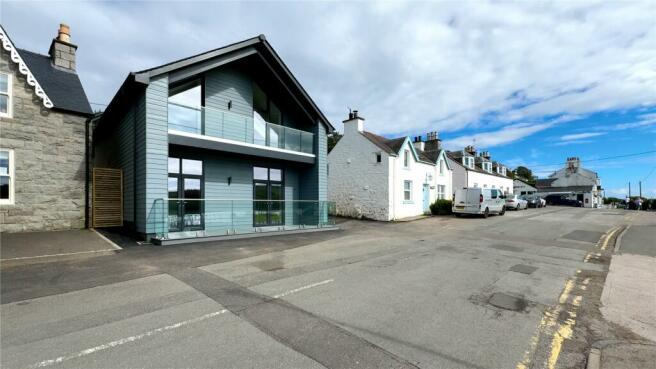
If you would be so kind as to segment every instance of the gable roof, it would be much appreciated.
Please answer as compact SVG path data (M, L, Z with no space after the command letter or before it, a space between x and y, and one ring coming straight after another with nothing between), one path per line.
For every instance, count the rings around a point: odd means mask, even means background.
M367 131L362 131L361 134L366 138L388 154L395 156L397 155L404 142L407 137L401 137L390 139L384 137Z
M78 76L75 72L63 70L54 66L50 57L29 51L16 48L13 42L2 26L0 24L0 40L3 49L9 52L10 60L18 65L18 72L26 76L28 85L33 86L37 97L41 98L43 106L87 115L91 115L92 111L81 83Z
M136 72L131 72L128 77L110 103L106 110L109 115L113 114L114 110L121 110L121 106L125 99L130 99L135 91L148 85L151 79L160 75L169 74L179 79L186 78L229 63L251 56L258 56L265 66L286 89L299 104L306 114L319 121L325 126L329 132L335 131L332 125L291 72L263 35L245 40L195 55L184 58L154 67Z
M58 68L53 65L50 56L43 55L21 49L17 49L19 53L47 94L56 108L73 112L92 115L92 110L80 80L76 73Z
M535 187L538 188L546 188L551 187L551 185L555 180L556 182L557 178L548 178L546 179L537 179L536 182Z

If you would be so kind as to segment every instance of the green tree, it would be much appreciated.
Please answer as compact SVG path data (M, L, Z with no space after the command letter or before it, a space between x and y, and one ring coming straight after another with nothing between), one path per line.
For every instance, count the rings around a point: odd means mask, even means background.
M332 151L332 150L343 136L343 135L337 132L333 132L332 134L328 136L328 143L327 141L328 147L328 152Z
M515 170L515 175L516 177L524 180L528 183L532 185L536 183L536 179L533 175L531 170L528 168L524 166L518 166Z

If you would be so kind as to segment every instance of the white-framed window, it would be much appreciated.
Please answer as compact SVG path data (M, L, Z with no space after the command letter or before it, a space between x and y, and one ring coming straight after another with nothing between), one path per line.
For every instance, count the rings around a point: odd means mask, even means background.
M437 185L437 199L445 199L445 192L446 186L444 185Z
M444 160L440 160L439 165L439 173L440 175L444 175Z
M473 185L474 188L478 188L478 183L474 183L474 187Z
M404 168L409 168L410 164L410 160L409 155L410 157L410 151L408 150L404 150Z
M0 205L9 205L14 204L15 181L14 168L14 151L7 149L0 149Z
M412 201L412 181L407 180L405 181L404 182L404 201Z
M497 187L494 185L490 186L494 189Z
M483 169L488 172L492 172L492 164L488 162L484 162L483 165Z
M0 72L0 117L12 117L12 75L7 73Z
M502 173L505 177L507 175L507 171L506 167L502 167Z
M471 169L475 168L474 167L474 157L469 156L465 156L463 159L464 162L463 163L465 166L470 168Z
M483 188L487 188L488 186L489 185L485 184L484 183Z

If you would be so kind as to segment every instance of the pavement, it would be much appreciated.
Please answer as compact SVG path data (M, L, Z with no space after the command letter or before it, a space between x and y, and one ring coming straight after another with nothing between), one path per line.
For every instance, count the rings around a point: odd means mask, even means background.
M643 214L631 219L624 210L549 207L508 213L486 219L434 217L408 222L343 221L339 231L166 247L145 245L128 247L112 256L1 268L1 367L6 368L62 367L67 368L179 367L268 368L583 368L586 364L591 344L615 328L599 314L599 304L612 251L606 247L624 224L645 225L652 221ZM627 338L641 340L640 336L621 331Z
M598 365L588 369L605 368L621 369L656 368L656 215L650 219L643 217L637 222L633 222L619 238L615 246L615 254L612 258L601 298L601 311L605 319L626 329L638 336L617 336L609 337L595 344Z
M121 249L120 247L96 231L88 229L77 230L42 232L10 233L0 232L0 261L3 267L26 264L39 263L46 261L58 261L79 258L113 254Z

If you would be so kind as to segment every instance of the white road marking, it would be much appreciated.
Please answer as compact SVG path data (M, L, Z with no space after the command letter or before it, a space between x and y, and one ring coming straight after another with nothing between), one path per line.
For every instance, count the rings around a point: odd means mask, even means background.
M226 308L196 318L180 322L143 333L137 335L124 338L90 348L78 352L67 356L61 356L57 358L43 361L36 364L31 365L30 368L37 368L44 367L81 357L136 341L153 335L178 328L187 325L205 320L227 312Z
M198 317L162 327L136 335L116 340L77 352L73 354L58 357L54 359L45 360L29 366L29 368L38 368L45 367L82 357L139 340L164 332L202 321L229 312L225 309L206 314ZM276 299L322 285L333 282L333 279L323 281L293 289L273 296Z
M0 259L0 262L4 262L9 261L18 260L35 259L52 257L67 256L73 255L88 254L96 253L111 252L116 252L116 249L104 249L102 250L83 251L79 252L67 253L52 254L35 256L27 257L20 257L4 259Z
M277 299L302 291L308 289L322 285L333 282L334 280L332 279L328 279L330 280L326 280L312 284L308 285L295 289L284 292L280 294L274 295L273 297Z

